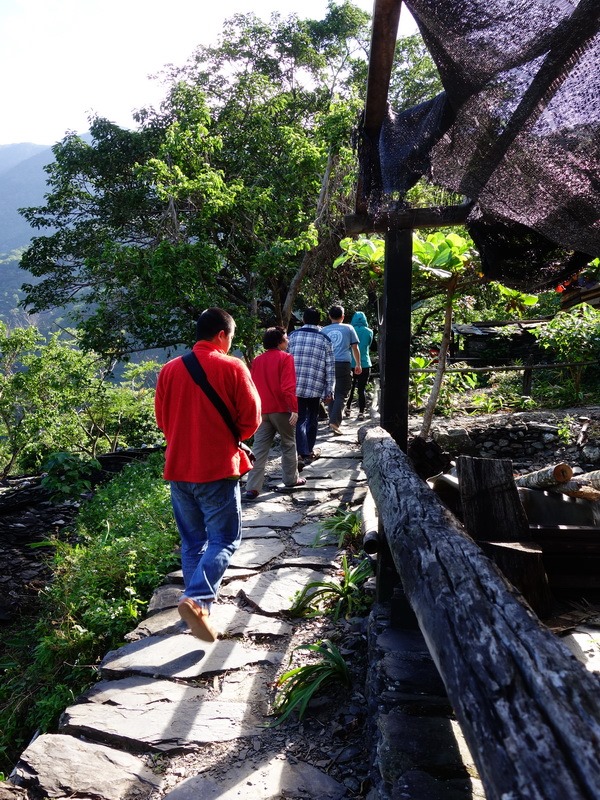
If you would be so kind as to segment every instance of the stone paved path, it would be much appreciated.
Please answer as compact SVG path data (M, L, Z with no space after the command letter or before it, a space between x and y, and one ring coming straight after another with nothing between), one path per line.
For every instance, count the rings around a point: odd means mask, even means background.
M127 638L127 643L106 655L100 666L100 681L62 714L59 733L38 736L23 753L11 780L37 796L122 800L126 798L167 798L171 800L226 798L314 797L334 800L356 794L317 765L316 755L303 761L286 757L284 729L266 727L275 676L289 660L291 642L297 643L298 623L285 617L294 595L309 582L333 574L339 554L334 540L322 547L312 547L321 521L341 506L359 509L367 491L356 434L359 425L348 423L343 437L330 437L323 424L319 443L323 457L305 468L306 486L283 491L278 460L274 460L270 483L258 502L243 504L244 541L229 567L211 620L223 635L213 645L201 642L188 634L175 608L183 587L181 573L175 571L153 595L146 618ZM182 753L195 755L196 773L187 766L176 772L171 766ZM209 770L197 756L208 755ZM237 761L240 751L249 756Z
M332 634L331 623L291 620L285 614L296 592L310 581L333 574L340 555L335 540L317 548L313 546L321 522L340 507L359 508L367 492L354 423L345 423L343 437L327 437L325 425L321 431L322 457L304 470L307 486L290 491L277 491L278 461L274 459L271 483L258 502L244 505L244 540L229 569L211 619L223 635L215 644L204 644L188 634L175 609L182 590L181 572L172 573L152 597L147 616L117 650L107 653L100 667L100 681L62 714L59 733L40 735L23 753L9 783L0 784L0 800L76 797L80 800L287 800L293 798L393 800L484 800L485 794L420 631L391 629L388 609L375 607L367 622L347 623L344 658L359 657L351 642L360 640L369 653L369 677L364 686L355 686L335 714L292 725L267 727L275 677L287 666L293 647ZM575 626L566 643L590 670L600 671L598 627ZM376 749L365 757L364 747Z

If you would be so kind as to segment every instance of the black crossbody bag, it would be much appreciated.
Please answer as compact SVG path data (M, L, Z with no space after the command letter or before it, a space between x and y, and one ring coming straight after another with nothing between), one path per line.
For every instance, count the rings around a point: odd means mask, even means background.
M255 463L255 457L250 447L241 441L238 430L225 403L210 383L207 377L206 372L193 352L190 352L182 357L182 361L193 379L203 391L219 412L227 426L230 430L239 448L245 452L252 463Z

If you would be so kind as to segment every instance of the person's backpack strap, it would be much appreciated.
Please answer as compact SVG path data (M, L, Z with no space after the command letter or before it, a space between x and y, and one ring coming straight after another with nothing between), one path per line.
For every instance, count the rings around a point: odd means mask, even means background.
M209 399L217 409L234 437L236 444L240 442L239 432L225 403L212 386L208 380L206 373L193 351L191 351L181 358L193 379L205 393Z

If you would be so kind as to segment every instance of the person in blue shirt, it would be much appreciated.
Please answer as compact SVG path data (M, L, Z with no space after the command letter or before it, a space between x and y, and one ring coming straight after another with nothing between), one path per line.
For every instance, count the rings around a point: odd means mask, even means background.
M364 419L364 414L366 407L366 395L365 388L370 375L372 364L369 351L373 340L373 331L368 326L366 315L362 312L358 311L353 314L351 323L357 334L359 341L360 363L362 370L359 375L354 374L352 378L352 386L346 403L345 416L349 417L351 412L351 408L355 387L357 391L359 409L358 420ZM352 358L351 367L355 366L354 358Z
M340 427L342 419L342 412L352 384L352 374L359 375L362 371L359 349L359 340L356 332L352 326L343 322L344 316L344 307L335 304L329 311L330 324L322 328L322 332L330 339L333 347L335 362L335 389L333 401L329 404L329 418L331 431L337 435L341 435ZM352 356L354 356L354 368L350 367Z

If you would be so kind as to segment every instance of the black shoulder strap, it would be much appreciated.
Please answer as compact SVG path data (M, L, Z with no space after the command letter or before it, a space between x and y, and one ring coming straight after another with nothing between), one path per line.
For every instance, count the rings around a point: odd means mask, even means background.
M193 379L205 393L209 399L217 409L235 438L236 443L239 442L239 432L226 405L208 380L206 373L193 351L192 351L181 357L183 362Z

